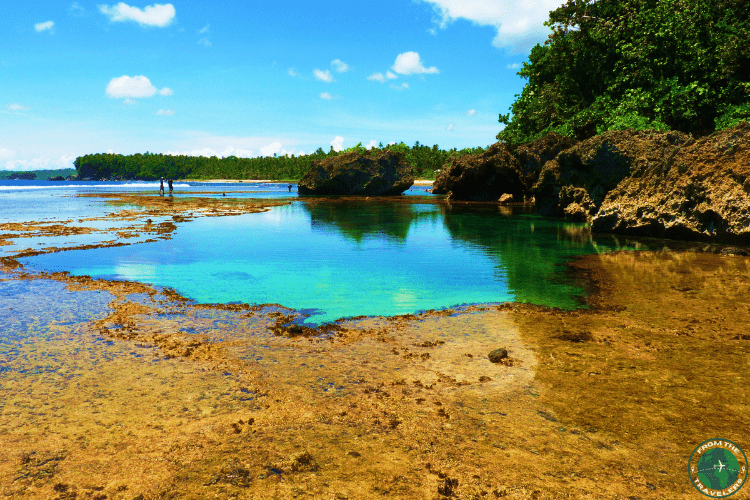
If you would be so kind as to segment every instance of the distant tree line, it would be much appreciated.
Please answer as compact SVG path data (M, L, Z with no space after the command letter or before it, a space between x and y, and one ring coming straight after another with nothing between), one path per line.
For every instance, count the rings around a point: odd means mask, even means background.
M46 180L52 177L65 177L77 174L76 170L69 168L65 169L25 171L0 171L0 179L7 180L17 179L28 180Z
M312 154L300 156L295 155L251 158L230 157L177 156L151 153L128 155L104 153L86 155L76 158L74 163L79 179L102 179L153 180L161 178L186 179L227 179L295 181L300 179L311 169L313 161L318 161L347 152L355 151L364 154L375 154L384 149L402 153L414 169L415 176L419 178L434 179L442 167L452 156L484 152L484 147L444 150L435 145L431 147L417 143L411 147L402 142L384 147L382 143L377 147L369 150L360 144L340 152L335 152L332 147L327 153L321 147Z

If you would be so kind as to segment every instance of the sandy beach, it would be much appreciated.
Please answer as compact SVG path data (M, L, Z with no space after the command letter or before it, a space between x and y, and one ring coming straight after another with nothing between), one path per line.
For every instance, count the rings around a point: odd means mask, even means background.
M561 498L695 498L699 494L688 481L687 466L691 451L703 440L719 437L742 443L750 426L749 393L750 258L699 251L668 250L614 253L581 257L569 268L589 289L588 310L566 311L512 303L402 316L353 318L313 331L279 328L297 314L280 306L204 305L191 303L174 292L141 284L25 272L13 258L2 259L0 308L33 321L34 327L8 326L45 335L24 337L16 349L26 365L11 365L2 374L3 403L0 422L0 494L10 498L94 498L129 499L186 498L466 498L556 499ZM145 202L155 216L201 217L264 209L261 204L227 200L195 200L176 206L156 197L119 198L126 205ZM487 355L497 348L507 349L508 358L493 364ZM134 225L131 234L149 229Z

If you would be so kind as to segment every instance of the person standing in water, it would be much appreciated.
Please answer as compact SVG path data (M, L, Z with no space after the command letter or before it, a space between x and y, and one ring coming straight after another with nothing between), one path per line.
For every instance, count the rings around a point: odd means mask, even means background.
M160 185L159 192L160 196L163 196L165 194L164 187L164 181L163 176L160 180Z
M289 184L288 187L289 192L291 192L292 186L292 184Z
M168 185L170 196L172 195L173 191L173 181L170 177L170 179L168 179Z

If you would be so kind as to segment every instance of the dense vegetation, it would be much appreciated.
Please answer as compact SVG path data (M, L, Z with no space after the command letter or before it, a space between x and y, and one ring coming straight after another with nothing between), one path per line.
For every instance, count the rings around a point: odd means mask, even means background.
M65 169L49 170L21 171L0 171L0 179L10 179L15 178L33 180L46 180L52 177L65 177L73 175L76 175L76 170L69 168Z
M160 177L178 179L251 179L274 180L298 180L310 170L313 161L317 161L340 154L332 149L326 152L319 148L316 152L305 156L283 156L248 158L228 157L176 156L150 153L130 155L106 154L95 154L78 157L74 162L79 178L104 179L135 179L152 180ZM458 151L454 149L446 151L436 145L430 147L417 143L412 148L403 143L386 146L389 150L401 152L414 169L415 177L433 179L446 161L453 155L481 152L484 148L471 148ZM363 154L374 154L385 147L381 144L369 151L360 144L343 152L357 151Z
M500 122L507 125L497 138L514 146L538 138L551 131L583 139L610 129L636 129L679 130L701 136L750 118L750 3L746 0L571 0L551 13L547 24L553 30L545 44L534 47L519 74L529 81L507 115L500 115Z

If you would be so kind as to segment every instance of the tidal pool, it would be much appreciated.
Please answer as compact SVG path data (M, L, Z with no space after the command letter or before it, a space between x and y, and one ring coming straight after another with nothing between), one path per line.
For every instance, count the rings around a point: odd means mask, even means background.
M430 197L409 196L392 200L308 199L273 208L266 212L227 217L202 218L179 224L171 239L122 247L67 251L21 259L26 268L70 273L108 279L122 279L170 287L189 299L202 303L278 304L307 313L306 324L318 324L353 316L394 315L473 304L516 301L569 309L579 307L584 290L570 278L563 265L572 256L612 250L616 245L610 238L607 244L594 241L583 224L544 220L520 209L478 204L452 205Z

